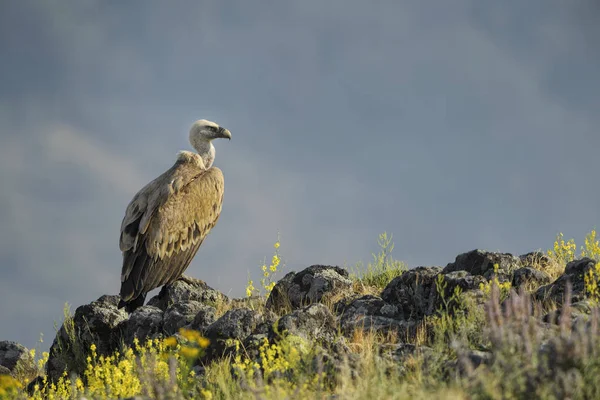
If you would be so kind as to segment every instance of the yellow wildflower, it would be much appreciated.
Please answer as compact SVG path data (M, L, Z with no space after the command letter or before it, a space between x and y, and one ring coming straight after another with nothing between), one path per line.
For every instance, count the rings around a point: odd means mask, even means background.
M189 359L192 359L198 357L200 351L198 348L186 346L184 346L180 349L180 353L185 357Z
M251 297L255 289L253 285L253 281L251 280L248 281L248 285L246 288L246 293L247 297Z
M177 339L174 337L173 336L166 338L164 341L164 345L168 347L175 347L177 344Z
M210 342L210 340L204 337L199 337L198 341L198 345L203 348L205 348L209 346Z
M184 337L187 340L191 342L198 342L198 341L201 337L200 333L197 331L190 329L181 328L179 331L180 335Z

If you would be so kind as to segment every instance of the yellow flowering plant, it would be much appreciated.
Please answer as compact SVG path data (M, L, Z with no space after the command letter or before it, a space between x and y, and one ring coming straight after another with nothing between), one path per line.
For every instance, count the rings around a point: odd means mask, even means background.
M548 256L552 258L562 265L565 265L569 262L575 259L577 247L573 238L566 241L564 239L563 233L559 233L556 238L554 242L553 249L547 251Z
M577 246L573 238L565 241L562 233L558 234L554 243L553 249L548 250L547 254L563 265L578 258L587 257L600 262L600 242L597 238L597 233L594 228L584 237L584 245L580 247L580 254L576 255ZM596 264L594 268L589 269L584 276L584 287L587 297L597 304L600 302L600 265Z
M273 289L276 283L276 274L283 268L279 251L280 245L279 236L274 245L274 253L268 266L266 260L261 267L262 275L260 282L262 288L267 296L268 296ZM260 295L262 291L254 286L254 282L250 279L248 279L248 283L246 287L246 293L247 297L251 297L254 294Z
M483 292L484 295L488 297L491 296L491 292L494 285L498 287L500 294L500 299L502 300L508 297L512 286L510 281L500 282L497 275L499 270L499 266L496 262L493 267L494 267L494 273L491 280L490 280L485 283L480 283L479 289Z

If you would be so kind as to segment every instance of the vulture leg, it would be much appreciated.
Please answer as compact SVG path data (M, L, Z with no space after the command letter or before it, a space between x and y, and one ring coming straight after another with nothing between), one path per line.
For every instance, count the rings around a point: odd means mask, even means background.
M136 298L127 302L122 301L124 300L120 300L118 307L119 309L125 306L125 310L129 313L131 313L136 309L140 307L144 304L146 296L146 293L142 293L144 294L141 294Z

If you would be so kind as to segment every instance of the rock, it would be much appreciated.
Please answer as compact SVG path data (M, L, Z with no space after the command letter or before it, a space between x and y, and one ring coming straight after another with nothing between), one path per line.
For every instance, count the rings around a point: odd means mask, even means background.
M257 334L252 334L245 338L242 343L242 347L241 351L243 356L260 363L260 349L265 343L265 341L270 344L268 334L259 333Z
M470 350L460 356L465 360L469 362L471 367L474 369L482 365L490 365L493 359L493 354L490 352L481 351L477 350Z
M580 322L586 322L588 321L593 309L596 307L592 300L584 300L578 302L571 305L569 311L569 316L571 325L575 328L576 324ZM551 311L542 317L542 321L552 324L559 324L562 315L564 311L564 307Z
M0 367L3 367L5 369L0 370L0 374L10 374L14 373L16 367L19 361L30 362L32 361L32 359L27 348L20 344L16 342L10 341L0 341Z
M453 263L449 263L442 272L446 274L450 272L463 270L472 275L480 275L484 277L490 281L495 274L498 278L501 283L507 281L511 281L513 272L522 266L519 258L507 253L488 252L481 250L472 250L472 251L458 255ZM497 274L494 270L494 264L498 264L498 269Z
M493 361L493 352L488 352L476 350L464 350L459 352L458 353L458 359L453 361L446 362L445 367L447 374L456 378L471 376L474 371L481 365L491 365Z
M547 284L551 282L551 276L541 270L536 269L531 267L522 267L524 268L517 269L514 273L512 283L513 287L517 288L525 284L532 284L539 287L539 286Z
M0 375L11 375L11 369L10 371L7 367L0 365Z
M227 341L233 339L242 342L264 321L263 315L256 311L245 308L240 308L231 310L226 313L220 318L212 324L206 328L204 335L210 340L210 345L207 350L206 361L222 354L229 345Z
M214 307L208 306L196 301L189 301L187 302L176 303L167 308L163 316L163 330L166 335L173 335L181 328L196 322L194 329L201 330L214 322ZM208 321L212 315L212 319L209 323ZM199 315L198 321L195 319Z
M178 303L186 303L192 301L203 303L213 304L219 301L229 301L225 295L210 287L203 281L190 278L184 277L168 285L163 286L159 294L150 299L147 305L156 306L165 312L169 306Z
M448 306L448 311L452 312L456 304L451 300L456 288L460 288L461 292L472 298L478 303L484 304L484 297L479 285L488 282L483 276L473 275L463 270L459 270L441 274L441 267L419 267L408 271L393 279L382 292L382 299L391 305L398 306L399 320L420 320L425 316L434 314L442 307ZM443 298L439 295L443 292ZM441 278L441 282L437 281Z
M124 309L116 309L120 297L104 295L92 303L78 307L73 317L72 324L68 322L62 325L49 351L49 357L46 368L48 377L52 382L57 381L64 371L79 374L83 373L86 363L85 359L92 344L96 345L98 355L109 355L120 345L121 336L118 327L120 323L126 320L128 316Z
M350 334L357 329L372 330L379 332L385 331L408 332L414 330L417 322L400 320L400 314L397 307L386 302L379 297L371 295L367 295L356 299L349 304L342 307L338 307L337 312L340 316L339 321L342 332L347 335Z
M33 397L33 396L35 392L35 387L37 384L38 388L42 388L44 385L44 378L41 376L37 376L28 383L25 389L29 396Z
M537 252L532 252L519 256L522 266L542 271L549 274L552 271L556 271L559 267L558 263L554 259L543 253L539 251L535 251Z
M366 296L359 297L350 302L349 304L337 307L336 312L342 316L342 318L353 314L368 315L376 315L391 318L397 318L400 316L397 307L382 300L380 297L372 295L364 295Z
M316 303L295 311L282 317L278 320L274 329L274 334L279 335L287 333L293 335L298 336L304 339L314 341L314 340L326 343L334 343L336 336L336 332L335 319L327 307L320 303Z
M567 283L570 282L571 286L571 302L574 303L584 300L586 298L584 277L585 273L596 266L596 261L589 258L585 258L569 262L566 267L564 274L551 284L540 287L535 293L535 298L540 301L545 301L550 300L559 304L563 304Z
M419 346L414 344L404 343L395 344L383 345L379 348L379 352L380 356L385 357L391 357L395 362L399 363L403 363L408 357L420 355L428 355L434 352L432 348L425 346Z
M352 286L352 282L349 278L347 270L336 266L313 265L298 273L290 272L281 280L276 284L267 300L265 307L273 311L286 310L294 310L310 304L320 302L326 294L332 296L347 290Z
M435 311L436 283L437 276L441 271L441 267L419 267L407 271L392 280L383 291L381 297L384 301L397 307L398 311L399 319L405 320L412 319L420 319L426 315L430 315Z
M193 320L189 326L189 328L197 331L204 332L206 328L216 321L216 309L211 306L203 305L196 314Z
M157 307L149 305L145 305L136 309L133 313L130 314L129 319L123 322L119 327L122 333L124 343L129 346L133 346L136 337L141 345L148 339L158 338L164 336L163 325L163 311Z
M460 288L462 292L477 291L480 289L480 285L488 282L483 276L477 275L472 275L466 271L462 270L459 270L444 274L444 281L446 284L445 292L445 297L448 298L453 294L456 287Z

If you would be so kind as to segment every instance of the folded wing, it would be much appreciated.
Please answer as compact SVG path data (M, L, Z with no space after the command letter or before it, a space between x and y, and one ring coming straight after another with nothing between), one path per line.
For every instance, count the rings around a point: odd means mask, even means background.
M224 181L222 171L215 167L207 169L200 168L192 163L178 162L174 166L138 192L129 205L121 226L120 247L123 253L123 263L121 279L121 306L126 306L129 312L143 304L147 292L159 286L173 282L181 276L190 263L205 237L217 222L222 208Z

